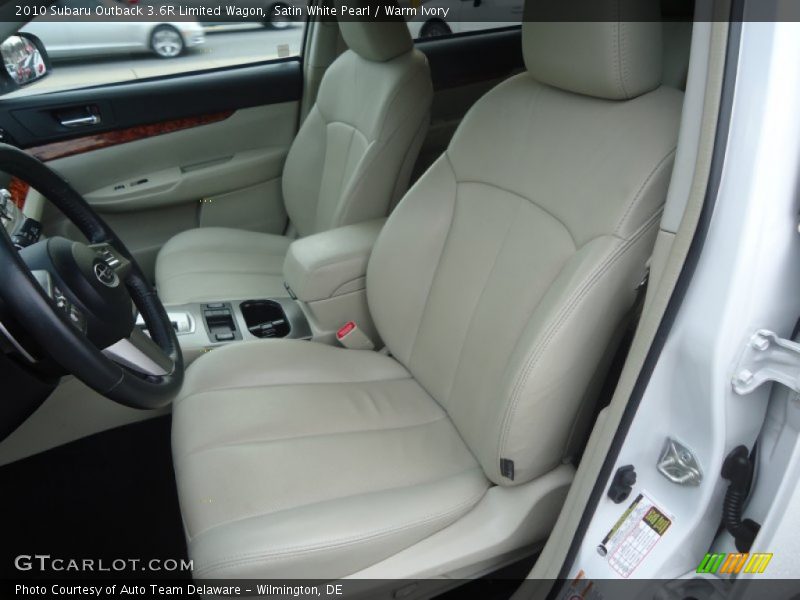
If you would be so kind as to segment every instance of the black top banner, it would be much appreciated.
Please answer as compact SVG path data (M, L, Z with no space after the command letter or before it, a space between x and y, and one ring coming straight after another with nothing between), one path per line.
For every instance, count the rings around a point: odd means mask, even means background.
M527 8L523 0L310 0L163 0L8 0L0 3L0 21L28 22L35 19L49 21L110 21L125 20L151 22L168 21L196 21L203 23L267 22L277 17L300 22L312 18L381 22L394 20L493 23L511 25L526 21L613 22L662 20L667 21L800 21L800 0L621 0L617 3L598 0L529 0Z

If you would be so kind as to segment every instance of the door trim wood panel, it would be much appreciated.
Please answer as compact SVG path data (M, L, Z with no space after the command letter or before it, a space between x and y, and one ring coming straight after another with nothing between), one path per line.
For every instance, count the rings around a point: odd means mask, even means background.
M29 148L25 151L44 162L97 150L142 139L175 132L181 130L222 121L230 117L235 112L231 110L203 115L170 120L146 125L140 125L119 130L105 132Z

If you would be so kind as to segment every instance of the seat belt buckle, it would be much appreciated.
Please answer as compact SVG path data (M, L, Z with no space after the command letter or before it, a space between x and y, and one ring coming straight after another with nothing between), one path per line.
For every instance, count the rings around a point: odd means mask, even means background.
M374 350L374 344L366 334L358 327L354 321L348 321L337 331L336 336L337 340L345 347L350 349L369 350Z

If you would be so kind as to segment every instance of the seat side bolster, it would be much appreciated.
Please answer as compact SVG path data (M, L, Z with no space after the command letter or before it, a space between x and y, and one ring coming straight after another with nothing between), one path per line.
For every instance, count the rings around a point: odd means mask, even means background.
M643 274L643 266L653 246L660 212L654 215L629 241L611 237L596 240L580 250L548 292L537 310L537 316L529 322L509 363L501 410L496 413L494 447L488 446L478 453L489 478L504 485L516 485L532 480L557 465L563 457L572 421L606 346L635 299L635 290ZM513 478L501 468L503 459L513 461Z

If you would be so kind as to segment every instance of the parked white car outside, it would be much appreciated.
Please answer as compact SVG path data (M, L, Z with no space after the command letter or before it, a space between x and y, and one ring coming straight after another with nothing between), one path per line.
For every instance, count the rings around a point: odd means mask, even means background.
M177 22L155 22L121 19L109 21L78 20L70 19L68 28L63 21L50 19L38 18L21 29L40 38L51 58L55 60L80 57L151 52L162 58L173 58L181 55L187 49L205 43L204 28L194 19ZM91 8L107 3L102 0L71 0L67 2L61 1L64 5L74 8L78 6Z

